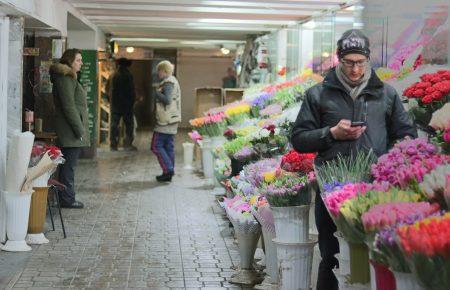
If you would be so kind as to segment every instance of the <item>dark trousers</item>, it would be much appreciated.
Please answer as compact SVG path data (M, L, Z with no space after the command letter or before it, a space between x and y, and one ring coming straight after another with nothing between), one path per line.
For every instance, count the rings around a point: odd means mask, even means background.
M110 139L110 146L113 147L117 147L119 139L119 132L118 128L120 121L121 118L123 118L126 130L125 129L126 135L124 142L124 146L131 146L133 141L134 125L133 113L132 112L122 113L112 112L111 118Z
M157 132L154 132L153 135L151 147L151 151L157 156L159 162L162 169L165 174L174 172L175 159L174 152L174 135L170 134L166 134Z
M75 169L77 165L79 156L81 152L81 148L75 147L63 147L61 149L63 156L65 159L65 164L60 165L59 172L59 181L67 187L59 193L60 201L63 204L68 205L72 204L75 200L74 181L75 173Z
M324 204L319 192L317 190L315 206L315 220L319 235L319 248L322 260L319 265L318 273L317 290L338 290L338 282L332 270L333 268L338 267L338 261L334 254L339 253L339 244L337 239L334 235L337 229Z

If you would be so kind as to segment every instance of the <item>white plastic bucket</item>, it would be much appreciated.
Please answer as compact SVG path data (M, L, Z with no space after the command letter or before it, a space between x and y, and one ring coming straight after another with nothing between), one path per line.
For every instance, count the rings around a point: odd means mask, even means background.
M279 279L279 284L280 290L310 290L311 284L312 261L313 259L314 247L317 241L311 241L304 243L289 243L281 242L276 239L274 241L277 248Z
M31 193L3 192L6 209L6 230L8 239L5 245L0 249L7 251L17 252L22 251L29 251L32 249L26 244L25 240L27 233L29 217L30 206L31 200Z
M278 207L271 207L273 213L275 226L276 236L278 241L286 243L304 243L309 241L309 211L310 207L309 204L304 206Z
M201 146L202 155L202 159L203 171L205 178L210 179L214 178L214 165L213 167L214 162L212 152L211 141L207 139L204 139Z
M192 170L193 168L193 162L194 148L194 144L192 143L187 142L182 144L183 145L184 161L184 169L188 170Z
M396 289L399 290L423 290L423 288L419 285L417 280L415 279L413 274L411 273L406 273L393 271L396 283Z

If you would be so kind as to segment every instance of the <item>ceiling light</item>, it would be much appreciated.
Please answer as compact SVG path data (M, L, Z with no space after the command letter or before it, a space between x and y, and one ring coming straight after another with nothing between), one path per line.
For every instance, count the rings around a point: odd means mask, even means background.
M323 52L322 55L322 57L327 58L330 56L330 53L326 52Z
M312 21L309 21L303 24L303 27L309 29L314 29L316 26L316 24L314 20L310 20Z
M223 47L219 50L221 50L222 54L227 55L230 53L230 50L224 47Z
M114 41L127 42L168 42L169 40L170 39L160 38L124 38L117 37L110 39Z
M127 53L133 53L135 49L133 48L135 47L130 46L126 48Z

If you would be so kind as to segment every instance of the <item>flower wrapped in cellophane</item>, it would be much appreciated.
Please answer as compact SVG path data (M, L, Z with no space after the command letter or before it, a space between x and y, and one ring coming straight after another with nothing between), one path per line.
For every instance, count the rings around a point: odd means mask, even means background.
M412 225L400 227L397 231L398 239L398 243L402 250L413 273L423 288L427 290L446 290L450 288L450 213L446 213L445 215L437 217L431 217L417 222Z

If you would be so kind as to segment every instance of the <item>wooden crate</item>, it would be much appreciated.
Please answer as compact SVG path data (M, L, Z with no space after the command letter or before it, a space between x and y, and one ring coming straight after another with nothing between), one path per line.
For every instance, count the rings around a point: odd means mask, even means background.
M243 95L244 93L244 89L240 88L234 88L230 89L224 89L224 105L228 104L233 102L242 100Z
M196 117L203 116L204 112L205 112L212 108L222 106L223 104L222 88L212 87L205 88L196 88L196 106L195 113Z

